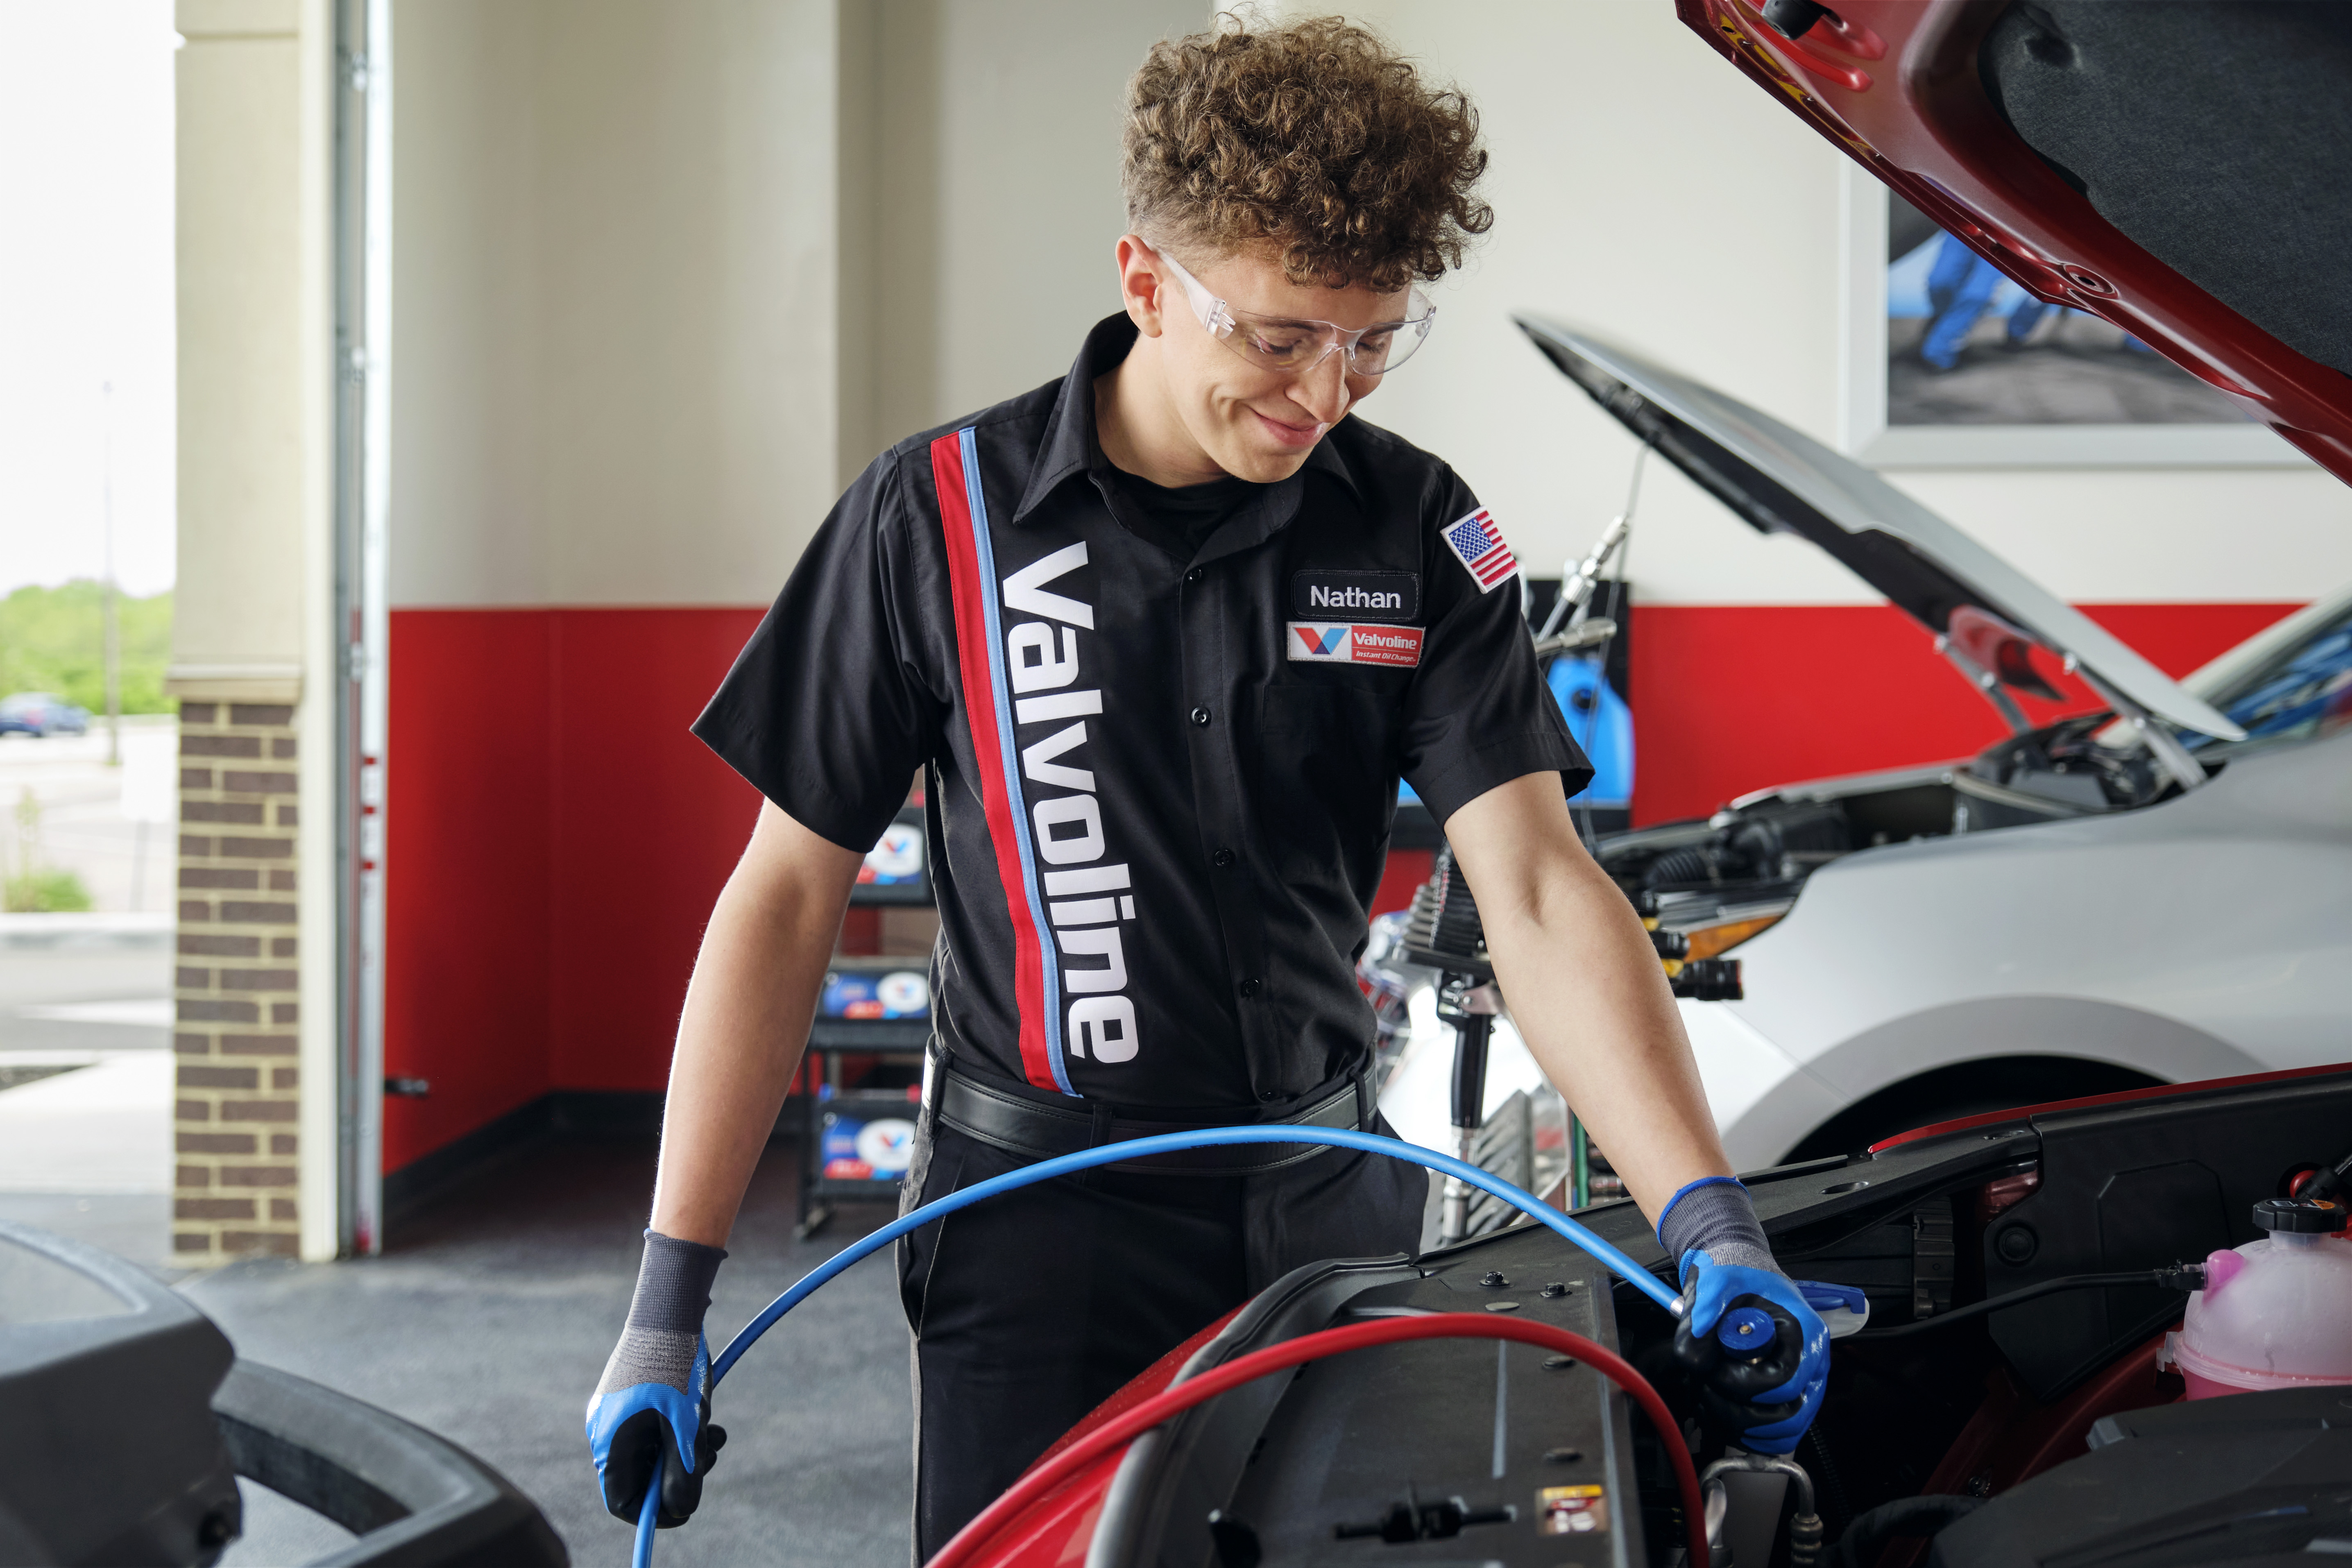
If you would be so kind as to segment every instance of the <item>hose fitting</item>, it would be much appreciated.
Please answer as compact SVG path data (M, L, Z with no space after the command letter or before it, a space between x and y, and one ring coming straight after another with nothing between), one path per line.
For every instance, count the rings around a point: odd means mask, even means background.
M1702 1488L1721 1488L1721 1478L1731 1473L1779 1474L1787 1477L1796 1489L1796 1508L1790 1523L1789 1568L1811 1568L1818 1559L1823 1537L1823 1525L1817 1510L1813 1482L1802 1465L1785 1456L1761 1455L1733 1447L1701 1474ZM1708 1521L1711 1546L1717 1543L1721 1519L1710 1505ZM1712 1506L1714 1492L1707 1494Z

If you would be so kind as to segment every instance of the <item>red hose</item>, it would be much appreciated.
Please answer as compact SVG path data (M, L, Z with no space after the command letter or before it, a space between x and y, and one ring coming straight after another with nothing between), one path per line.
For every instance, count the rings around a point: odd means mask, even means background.
M1697 1477L1675 1422L1654 1387L1617 1354L1581 1336L1539 1322L1470 1313L1433 1313L1344 1326L1301 1336L1236 1359L1139 1403L1043 1460L955 1535L929 1563L927 1568L967 1568L992 1538L1025 1510L1108 1453L1174 1415L1260 1376L1348 1351L1412 1340L1450 1338L1514 1340L1572 1355L1609 1378L1637 1402L1658 1432L1675 1471L1683 1506L1686 1543L1691 1562L1704 1562L1704 1508Z

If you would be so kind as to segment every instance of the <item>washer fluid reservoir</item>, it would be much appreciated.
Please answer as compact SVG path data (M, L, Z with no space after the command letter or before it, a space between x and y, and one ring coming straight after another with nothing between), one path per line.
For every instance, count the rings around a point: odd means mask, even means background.
M2352 1244L2344 1235L2352 1214L2338 1201L2271 1199L2256 1204L2252 1218L2269 1236L2231 1250L2214 1252L2206 1261L2206 1288L2190 1294L2182 1330L2167 1337L2168 1357L2183 1373L2189 1399L2252 1391L2352 1383Z

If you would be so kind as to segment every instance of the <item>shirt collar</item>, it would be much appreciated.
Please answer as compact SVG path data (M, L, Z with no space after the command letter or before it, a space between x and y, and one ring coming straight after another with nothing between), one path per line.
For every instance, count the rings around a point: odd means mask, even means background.
M1063 482L1087 470L1097 447L1093 383L1124 359L1139 333L1133 321L1122 312L1106 318L1091 330L1079 354L1061 384L1029 482L1010 521L1020 525ZM1315 470L1338 479L1360 500L1361 492L1355 478L1328 433L1310 451L1298 474ZM1298 475L1273 488L1293 492L1286 504L1277 508L1284 524L1296 510Z

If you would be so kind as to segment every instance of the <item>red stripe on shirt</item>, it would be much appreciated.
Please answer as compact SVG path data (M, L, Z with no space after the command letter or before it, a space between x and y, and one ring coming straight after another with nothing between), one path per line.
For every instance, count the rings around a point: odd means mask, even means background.
M999 739L997 698L986 609L989 586L982 578L965 479L961 435L953 432L932 442L931 458L943 526L964 698L975 753L984 814L1007 903L1014 951L1014 989L1019 1016L1019 1045L1025 1077L1034 1086L1060 1092L1052 1070L1045 1031L1043 960L1019 855L1008 784L1008 764Z

